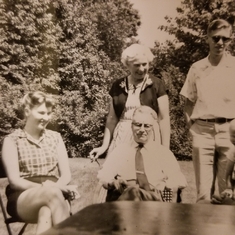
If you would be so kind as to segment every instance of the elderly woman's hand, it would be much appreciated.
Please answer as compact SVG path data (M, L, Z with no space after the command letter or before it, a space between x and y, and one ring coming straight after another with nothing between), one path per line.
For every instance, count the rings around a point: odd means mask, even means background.
M106 148L105 148L101 146L102 147L95 148L90 152L88 157L92 160L94 161L95 160L101 156L106 150Z

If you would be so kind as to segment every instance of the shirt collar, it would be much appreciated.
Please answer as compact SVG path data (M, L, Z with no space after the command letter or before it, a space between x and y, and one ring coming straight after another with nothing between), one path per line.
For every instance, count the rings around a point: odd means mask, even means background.
M221 59L221 60L218 65L224 67L233 67L234 65L234 61L232 56L227 52L225 52ZM210 53L206 58L206 65L205 63L206 68L210 67L212 66L209 60Z
M21 129L16 129L14 133L14 135L18 136L16 137L27 138L26 133Z
M147 74L143 82L143 84L141 90L141 91L145 90L145 88L153 84L152 80L148 74ZM120 87L125 90L126 93L128 93L128 77L125 77L123 81L119 84Z
M149 141L143 145L142 149L150 149L153 144L153 143L156 144L155 142L151 141ZM136 142L134 142L134 147L137 149L139 146L140 145Z
M47 134L46 130L43 131L42 135L39 140L36 140L30 135L22 129L18 129L15 131L15 135L21 138L27 138L28 141L29 139L29 141L34 143L38 145L45 137Z

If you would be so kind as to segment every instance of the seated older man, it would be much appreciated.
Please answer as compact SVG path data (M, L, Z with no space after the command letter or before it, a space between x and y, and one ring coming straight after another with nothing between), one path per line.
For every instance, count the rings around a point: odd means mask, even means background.
M152 141L154 139L153 124L157 117L156 112L147 106L141 106L136 109L133 115L132 129L134 140L132 145L127 145L123 144L116 147L106 160L102 168L98 173L98 178L102 183L104 188L109 190L109 196L108 201L116 200L153 201L165 201L162 192L173 192L173 201L176 201L176 193L179 188L184 188L187 184L185 178L180 169L175 157L171 151L163 146Z

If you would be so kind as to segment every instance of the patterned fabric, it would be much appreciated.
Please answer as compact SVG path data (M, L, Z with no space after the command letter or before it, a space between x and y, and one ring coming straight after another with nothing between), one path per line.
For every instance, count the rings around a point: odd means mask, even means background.
M213 66L209 63L208 57L201 60L193 64L188 73L187 78L183 87L180 93L191 101L195 103L191 119L206 119L218 117L231 118L235 118L235 94L234 90L235 84L235 58L226 53L220 62L217 66Z
M141 90L141 86L137 86L139 87L133 88L133 87L128 90L128 95L127 100L125 106L125 107L121 116L121 119L126 120L132 120L134 110L139 107L140 107L141 104L140 103L139 97Z
M54 176L59 177L58 166L57 168L58 163L57 154L58 156L57 148L61 138L60 134L56 132L49 130L45 130L42 136L39 140L36 140L28 134L21 129L17 129L12 133L7 136L12 139L16 145L18 153L20 175L22 178L26 178L36 176Z
M173 196L173 190L171 189L163 189L165 190L161 191L162 200L165 202L172 202Z

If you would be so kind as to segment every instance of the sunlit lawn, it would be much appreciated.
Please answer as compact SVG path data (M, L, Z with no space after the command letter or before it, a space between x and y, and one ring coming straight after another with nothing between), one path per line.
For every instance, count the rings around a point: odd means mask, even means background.
M78 185L78 189L81 195L79 199L72 202L72 212L74 213L91 204L93 197L94 189L97 183L96 176L97 172L99 169L97 162L91 163L89 159L81 158L72 158L74 159L69 159L72 173L73 177L71 184L75 184ZM181 168L187 179L188 183L188 187L185 189L183 191L182 197L183 203L195 203L195 183L193 167L191 161L180 161L179 163ZM0 214L0 235L7 235L7 233L3 220L2 214ZM24 234L26 235L30 235L34 234L35 229L35 225L28 225L28 226ZM1 180L0 187L2 192L8 182ZM12 224L13 231L18 229L20 224L18 223L13 225ZM103 160L101 158L100 163L102 164Z

